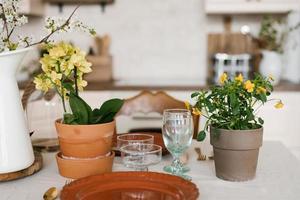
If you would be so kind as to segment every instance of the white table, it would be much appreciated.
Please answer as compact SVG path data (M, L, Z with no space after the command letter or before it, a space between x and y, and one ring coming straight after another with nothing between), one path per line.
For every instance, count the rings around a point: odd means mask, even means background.
M199 143L193 141L193 146L188 150L189 158L188 165L192 170L187 174L193 177L193 181L199 188L201 200L251 200L300 200L300 163L295 156L291 154L287 148L282 143L274 141L266 141L260 151L259 161L256 179L246 182L230 182L221 180L215 177L214 166L213 161L196 161L196 154L193 147L199 146ZM44 166L42 170L33 176L22 179L4 183L0 183L0 200L38 200L42 199L43 193L49 188L54 186L58 188L62 187L67 179L59 176L55 160L53 153L43 154L44 162ZM150 171L162 171L162 167L170 163L172 157L166 156L160 164L150 167ZM114 165L114 171L126 170L117 158Z

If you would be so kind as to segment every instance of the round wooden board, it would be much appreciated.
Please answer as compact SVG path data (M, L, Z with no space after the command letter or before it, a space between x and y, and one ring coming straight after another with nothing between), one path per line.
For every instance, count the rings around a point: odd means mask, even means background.
M43 159L41 153L35 151L34 153L35 157L35 161L34 162L31 166L27 168L16 172L12 172L3 174L0 174L0 182L11 181L9 180L14 180L25 177L29 176L37 172L42 168L43 164Z
M32 144L35 151L42 152L55 152L59 151L59 143L57 138L39 138L41 139L36 139L32 141Z

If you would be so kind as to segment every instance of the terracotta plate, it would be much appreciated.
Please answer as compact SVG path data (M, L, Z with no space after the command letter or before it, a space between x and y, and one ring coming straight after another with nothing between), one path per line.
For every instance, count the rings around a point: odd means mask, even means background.
M92 176L77 180L65 186L64 187L61 193L61 200L73 200L77 199L84 200L96 200L100 199L107 200L132 200L136 199L141 200L196 200L199 195L198 189L195 184L179 177L167 174L152 172L115 172Z
M145 132L139 132L139 134L146 134L153 135L154 137L154 144L156 144L162 146L162 155L166 155L170 153L169 152L165 146L163 140L162 135L161 133ZM113 139L113 147L115 148L117 145L117 139L115 136ZM120 152L118 150L114 150L116 155L116 156L120 156ZM131 133L127 133L125 134L129 134ZM137 133L133 133L131 134L135 134Z

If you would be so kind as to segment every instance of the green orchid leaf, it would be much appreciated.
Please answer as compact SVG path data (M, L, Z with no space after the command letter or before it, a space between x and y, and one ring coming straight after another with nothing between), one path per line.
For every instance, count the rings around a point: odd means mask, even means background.
M100 122L103 123L107 123L113 121L114 118L117 113L110 113L101 118Z
M70 105L73 115L77 117L77 120L78 124L88 124L89 122L89 116L91 112L92 112L90 107L78 96L72 93L70 93L69 101Z
M81 101L81 102L85 107L85 108L88 113L88 116L89 122L90 120L93 116L92 110L90 106L79 96L74 93L76 92L72 92L72 95L77 96L75 97L79 100L77 101Z
M77 120L77 116L76 118L73 114L67 113L68 114L64 114L63 122L66 124L78 124L76 120Z
M100 109L96 109L93 111L93 115L96 116L102 116L100 123L106 123L112 121L114 121L113 120L115 116L119 111L122 107L124 102L124 100L120 99L112 99L103 103Z
M92 115L89 121L91 124L97 124L101 123L101 121L102 117L103 117L99 111L101 109L95 109L92 111Z
M75 93L75 89L73 87L71 83L66 83L62 82L62 86L67 90L71 92L69 93Z
M123 106L124 100L115 98L116 99L111 99L103 103L101 107L100 108L99 113L102 113L100 114L105 115L107 113L113 112L117 113L121 108Z

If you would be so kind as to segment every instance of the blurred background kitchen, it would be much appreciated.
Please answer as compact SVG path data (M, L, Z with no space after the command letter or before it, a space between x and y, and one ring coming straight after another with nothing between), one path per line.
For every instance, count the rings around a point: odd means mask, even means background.
M266 139L280 140L300 157L300 138L299 134L300 98L300 0L191 0L185 1L177 0L45 0L23 0L23 13L29 16L29 24L24 27L27 34L42 35L39 28L43 25L46 16L66 17L73 11L77 4L82 4L75 16L96 29L98 36L92 39L84 34L66 34L59 37L77 45L89 53L88 60L93 63L93 72L86 77L89 84L82 96L93 105L99 105L99 102L112 97L131 97L146 89L155 91L162 90L181 100L191 100L189 95L193 90L208 89L209 84L214 84L221 73L226 72L231 76L241 73L246 77L250 77L259 72L266 76L271 75L275 78L275 89L274 98L281 98L285 104L285 108L279 111L273 109L272 103L262 109L261 114L265 119ZM55 135L54 127L50 120L44 118L56 119L59 101L53 98L36 101L36 97L30 97L28 104L28 118L32 131L37 127L44 130L36 130L35 137ZM18 75L20 89L24 89L26 85L38 67L39 51L37 50L28 57ZM160 127L160 119L154 123L141 119L130 125L144 127L153 126ZM127 127L118 127L118 132L128 132L128 123L121 123ZM33 112L43 107L45 112ZM39 126L44 123L51 123L47 125Z

